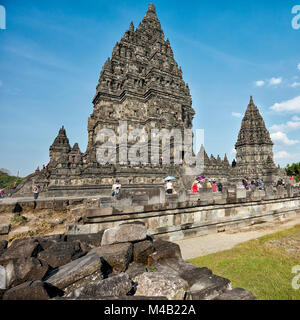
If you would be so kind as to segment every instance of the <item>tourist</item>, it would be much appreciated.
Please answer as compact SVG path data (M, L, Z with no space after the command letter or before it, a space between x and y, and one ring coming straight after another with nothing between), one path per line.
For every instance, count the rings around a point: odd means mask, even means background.
M247 178L245 176L242 181L242 183L245 189L248 190L249 189L248 184Z
M39 186L34 186L33 190L34 196L34 200L38 200L37 199L39 195L40 190Z
M193 184L191 189L192 193L198 193L198 181L195 180Z
M264 183L263 179L260 179L259 184L259 190L264 190Z
M284 186L284 184L283 179L279 179L276 186Z
M232 164L232 168L236 167L236 163L237 164L235 159L233 159Z
M0 198L4 198L4 190L2 189L0 189Z
M215 182L216 181L213 181L212 186L212 188L213 192L217 192L217 186Z
M176 194L176 192L174 188L171 180L168 180L165 185L167 195L168 194L174 194L172 193Z
M113 197L117 195L120 191L121 187L120 181L118 180L116 180L116 183L112 185L112 195Z
M208 179L206 183L206 188L212 188L212 187L211 183Z
M217 186L218 187L218 191L221 192L222 192L223 188L223 186L221 182L219 182Z
M200 189L204 188L203 187L200 181L198 181L197 184L198 188L198 192L200 192Z

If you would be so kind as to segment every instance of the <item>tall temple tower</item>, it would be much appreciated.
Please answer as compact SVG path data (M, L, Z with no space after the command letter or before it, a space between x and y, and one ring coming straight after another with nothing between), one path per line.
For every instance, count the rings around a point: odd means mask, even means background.
M93 100L94 110L88 121L88 130L89 134L87 152L89 156L89 162L96 166L97 132L104 128L109 128L117 132L120 121L127 121L128 131L132 128L144 128L150 138L150 129L179 129L192 128L192 121L195 113L192 107L192 102L189 88L182 78L182 71L175 60L169 39L166 40L154 5L150 4L142 21L136 30L132 22L120 41L116 43L112 53L112 57L107 59L102 69L96 90L96 94ZM146 162L151 163L150 150ZM125 162L122 166L127 166L130 162ZM128 142L128 148L134 143ZM146 142L150 148L150 141Z
M261 176L264 169L275 167L273 160L273 144L268 131L266 128L265 123L256 105L254 104L252 96L251 96L244 118L243 117L241 128L239 132L237 143L234 145L237 152L236 156L237 168L238 173L242 175L255 175Z

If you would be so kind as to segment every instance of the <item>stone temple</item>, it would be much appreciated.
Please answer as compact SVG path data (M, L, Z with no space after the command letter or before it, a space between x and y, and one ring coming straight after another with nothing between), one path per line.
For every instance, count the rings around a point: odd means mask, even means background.
M169 39L165 37L154 5L150 3L148 10L139 26L135 28L132 22L120 41L115 44L111 56L104 63L93 100L94 109L88 120L88 144L85 152L81 151L77 143L71 148L65 127L62 127L50 148L50 161L44 169L29 176L17 187L14 196L31 195L34 183L40 185L42 193L47 196L110 194L112 184L117 177L125 189L138 189L149 190L156 186L162 186L164 177L171 175L177 177L177 189L190 188L190 184L195 177L186 174L186 170L189 166L185 161L183 145L171 139L170 162L165 162L162 154L164 146L160 140L152 144L146 139L140 139L140 150L132 149L139 161L128 161L127 155L121 159L117 151L115 163L100 164L97 160L97 153L101 147L97 134L102 129L109 129L116 133L116 151L128 150L136 144L134 140L125 143L122 139L123 135L120 131L120 122L126 122L127 133L136 128L142 128L149 139L151 130L178 129L183 133L186 129L192 129L192 123L195 113L192 107L192 101L188 84L183 80L181 68L175 60ZM224 183L237 181L246 176L252 177L257 176L272 180L283 173L273 163L272 142L261 116L251 97L235 147L237 151L237 166L232 168L226 156L223 160L219 157L208 157L203 147L199 153L204 165L201 174L218 179ZM180 151L182 163L174 162L175 149ZM157 158L153 162L151 150L156 150ZM186 147L192 149L192 144Z

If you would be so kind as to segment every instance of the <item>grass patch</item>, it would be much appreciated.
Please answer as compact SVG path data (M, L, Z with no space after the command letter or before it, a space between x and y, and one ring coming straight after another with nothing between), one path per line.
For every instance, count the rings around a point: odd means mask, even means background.
M276 233L264 236L238 245L232 249L188 260L198 267L207 267L213 271L213 273L231 280L233 288L240 287L250 291L261 300L300 300L300 289L296 290L292 288L292 280L296 275L291 272L293 266L300 265L300 252L296 250L292 252L285 250L284 243L291 239L299 239L300 244L300 224L292 228ZM282 241L283 245L274 245L277 243L281 244Z

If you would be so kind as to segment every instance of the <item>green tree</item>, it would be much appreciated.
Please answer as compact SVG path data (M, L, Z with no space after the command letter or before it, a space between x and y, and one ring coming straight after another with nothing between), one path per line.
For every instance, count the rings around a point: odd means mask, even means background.
M288 176L292 176L295 177L296 181L299 182L300 180L300 162L296 163L294 163L290 165L288 164L286 168L285 169Z
M20 183L23 179L23 178L12 176L11 176L4 172L0 171L0 187L1 189L7 187L13 187L14 183L15 182Z

